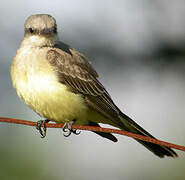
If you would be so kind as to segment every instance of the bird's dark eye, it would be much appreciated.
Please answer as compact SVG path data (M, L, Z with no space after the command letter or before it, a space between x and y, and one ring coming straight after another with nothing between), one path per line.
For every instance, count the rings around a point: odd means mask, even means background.
M57 27L54 27L54 28L53 32L56 33L57 33Z
M29 28L29 32L32 33L35 31L31 28Z

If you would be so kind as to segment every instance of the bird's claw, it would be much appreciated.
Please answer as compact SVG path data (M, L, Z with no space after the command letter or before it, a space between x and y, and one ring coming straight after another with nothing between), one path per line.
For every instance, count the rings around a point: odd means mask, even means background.
M47 137L46 136L46 131L47 127L46 129L46 123L50 122L48 121L50 120L39 120L38 122L37 120L36 128L39 132L41 136L41 138ZM43 129L42 127L43 124Z
M82 132L79 131L79 132L75 129L72 128L72 124L73 125L75 121L69 121L71 122L66 122L63 127L62 129L64 133L62 134L66 137L68 137L72 134L70 133L75 133L73 134L78 135Z

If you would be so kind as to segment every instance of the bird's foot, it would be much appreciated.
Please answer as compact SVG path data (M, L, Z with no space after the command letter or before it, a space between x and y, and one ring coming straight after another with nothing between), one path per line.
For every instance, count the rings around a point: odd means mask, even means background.
M41 136L41 138L44 138L46 135L46 131L47 127L46 129L46 123L47 123L51 120L46 120L48 119L44 120L41 120L37 121L36 128L39 132ZM42 127L43 124L43 129Z
M78 133L77 130L72 128L72 126L75 122L77 120L72 120L74 121L67 122L65 123L62 129L64 133L63 135L66 137L68 137L72 134L70 133L74 133L75 135L79 135L80 134L80 130Z

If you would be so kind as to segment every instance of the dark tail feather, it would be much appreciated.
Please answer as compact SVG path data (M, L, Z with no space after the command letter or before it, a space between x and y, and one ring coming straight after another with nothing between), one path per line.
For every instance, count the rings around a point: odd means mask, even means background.
M117 142L118 141L116 137L110 133L100 132L91 131L99 135L104 138L106 138L114 142ZM94 122L89 122L89 126L93 126L100 127L100 125Z
M124 114L120 112L121 116L120 118L123 124L122 128L121 126L120 128L124 130L146 136L153 138L154 138L151 134L146 131L141 127L137 124L130 118ZM147 142L139 140L136 140L143 145L152 152L156 155L162 158L165 156L178 157L178 156L175 151L174 151L170 148Z

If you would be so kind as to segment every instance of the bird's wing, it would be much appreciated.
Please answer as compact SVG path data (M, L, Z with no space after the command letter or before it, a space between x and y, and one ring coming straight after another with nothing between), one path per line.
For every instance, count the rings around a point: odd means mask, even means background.
M84 56L77 51L71 48L64 44L60 43L59 47L54 48L48 51L47 55L47 59L52 66L53 66L55 70L58 74L59 81L67 85L74 93L78 93L82 94L88 106L92 108L113 122L113 124L122 129L127 130L134 133L140 134L145 136L154 137L137 124L131 119L120 111L113 102L110 96L105 89L101 83L97 79L98 76L96 72L88 62ZM145 146L151 151L160 157L164 157L164 155L175 157L177 157L177 155L172 149L162 146L139 140L136 140ZM115 137L110 137L105 134L98 134L111 140L116 141Z
M88 105L90 107L102 114L102 115L110 120L112 120L115 124L120 125L120 121L118 117L119 112L117 108L111 99L110 95L108 93L103 86L97 79L98 75L84 56L74 49L70 48L66 45L62 43L59 44L61 45L57 47L52 49L47 52L47 59L52 66L53 66L57 73L60 82L68 86L74 93L78 93L82 94Z

